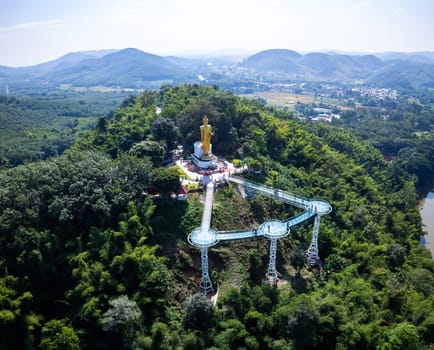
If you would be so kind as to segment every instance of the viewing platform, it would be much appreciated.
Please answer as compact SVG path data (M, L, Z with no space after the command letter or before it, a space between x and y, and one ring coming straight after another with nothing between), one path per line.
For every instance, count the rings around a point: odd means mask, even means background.
M188 239L189 243L194 246L199 248L210 247L216 245L219 241L219 234L215 231L211 229L208 230L208 232L203 232L201 228L197 228L189 234Z

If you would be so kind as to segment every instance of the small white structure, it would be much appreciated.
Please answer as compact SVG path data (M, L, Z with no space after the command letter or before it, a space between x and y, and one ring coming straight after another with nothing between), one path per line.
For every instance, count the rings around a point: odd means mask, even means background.
M187 196L188 191L188 187L181 185L180 185L176 193L177 200L180 201L185 201L189 198Z

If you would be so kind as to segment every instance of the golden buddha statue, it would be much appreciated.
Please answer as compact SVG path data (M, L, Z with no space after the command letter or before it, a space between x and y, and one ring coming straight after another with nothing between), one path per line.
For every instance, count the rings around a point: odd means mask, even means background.
M201 136L201 147L204 153L205 158L210 156L210 150L211 146L210 140L211 142L211 137L214 133L212 131L211 125L208 124L208 120L207 116L204 116L203 121L203 125L200 126Z

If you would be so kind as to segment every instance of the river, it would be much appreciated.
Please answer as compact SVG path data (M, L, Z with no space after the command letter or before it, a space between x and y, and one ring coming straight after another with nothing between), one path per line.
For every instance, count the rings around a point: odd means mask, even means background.
M423 206L420 210L420 212L424 226L424 230L426 231L426 235L421 238L421 242L424 246L430 250L433 257L434 257L434 192L430 192L427 196L424 201Z

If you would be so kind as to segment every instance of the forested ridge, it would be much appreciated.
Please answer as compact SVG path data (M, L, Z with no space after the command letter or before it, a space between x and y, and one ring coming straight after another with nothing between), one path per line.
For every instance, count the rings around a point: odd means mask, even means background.
M416 178L409 167L396 167L384 161L380 152L368 141L333 126L314 126L310 123L293 119L291 114L269 108L256 101L243 99L213 87L184 85L175 87L167 86L128 98L108 116L97 121L95 129L82 136L61 156L0 171L0 347L4 349L206 349L434 349L434 264L429 252L420 246L421 222L417 208ZM214 283L219 283L221 291L216 309L197 292L200 275L199 252L187 245L187 234L200 223L202 208L200 193L190 193L188 202L154 199L149 192L171 190L165 181L177 171L159 167L175 144L183 144L187 156L191 152L193 142L200 138L199 126L205 114L214 128L213 153L230 158L240 159L256 171L245 175L253 180L305 196L327 200L333 207L332 214L322 217L319 244L322 269L305 266L304 253L312 235L312 223L294 228L289 237L279 241L278 269L286 282L275 288L263 283L268 257L266 240L220 245L210 251L210 269ZM212 227L220 230L255 225L266 219L291 217L295 209L259 196L247 201L239 196L235 187L229 185L216 191Z

